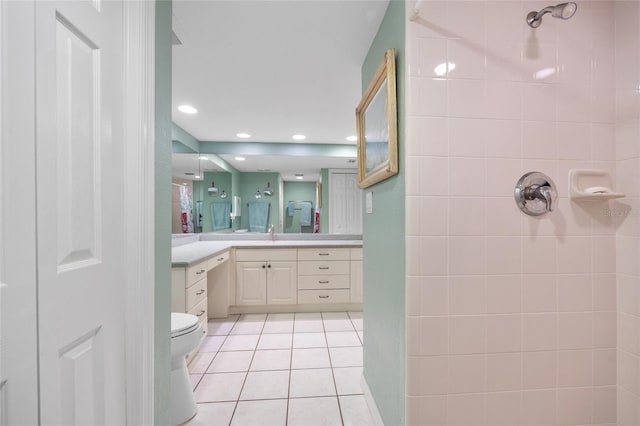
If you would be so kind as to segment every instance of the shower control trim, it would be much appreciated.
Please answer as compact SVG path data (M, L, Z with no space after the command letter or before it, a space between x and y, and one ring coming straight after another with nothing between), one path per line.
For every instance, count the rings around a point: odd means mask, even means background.
M517 183L514 190L514 195L516 203L522 212L528 215L537 216L553 211L556 205L557 199L557 193L555 184L548 176L542 173L536 171L527 173L520 178Z

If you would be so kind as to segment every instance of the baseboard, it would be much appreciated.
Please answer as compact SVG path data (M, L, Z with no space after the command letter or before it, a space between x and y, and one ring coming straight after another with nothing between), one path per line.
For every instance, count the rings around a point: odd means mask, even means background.
M351 311L362 312L362 304L353 304L349 303L337 304L302 304L280 305L234 305L230 306L229 311L230 314L245 314L268 313L285 313L298 312L302 313L327 312L338 312Z
M384 426L384 424L374 399L373 398L369 387L364 375L361 378L361 384L364 394L365 400L375 426Z

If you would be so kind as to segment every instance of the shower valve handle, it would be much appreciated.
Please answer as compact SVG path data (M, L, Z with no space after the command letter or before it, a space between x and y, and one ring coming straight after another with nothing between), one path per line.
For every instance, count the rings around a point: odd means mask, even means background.
M516 185L514 193L515 199L518 206L524 213L533 216L538 216L554 210L557 198L557 193L555 185L551 179L543 173L537 172L529 172L522 176Z
M546 211L550 212L554 210L555 206L554 199L556 195L554 190L551 186L547 185L533 185L525 189L525 199L530 200L540 200L546 204Z

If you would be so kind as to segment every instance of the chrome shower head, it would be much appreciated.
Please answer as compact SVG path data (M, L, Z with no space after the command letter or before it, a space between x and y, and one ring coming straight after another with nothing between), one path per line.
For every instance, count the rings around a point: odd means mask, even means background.
M551 13L553 17L563 19L568 19L572 17L577 10L577 4L573 2L564 3L554 6L549 6L545 8L538 12L534 11L530 12L527 16L526 20L529 26L533 28L536 28L540 26L542 21L542 16L548 13Z

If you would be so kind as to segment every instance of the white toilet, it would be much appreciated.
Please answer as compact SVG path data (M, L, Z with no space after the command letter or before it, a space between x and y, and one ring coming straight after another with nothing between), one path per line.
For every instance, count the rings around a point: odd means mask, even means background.
M171 421L173 425L179 425L189 420L196 414L197 410L195 401L185 359L186 355L196 348L200 343L203 336L203 330L199 323L198 318L194 315L182 313L171 313L171 366L170 389L170 409Z

